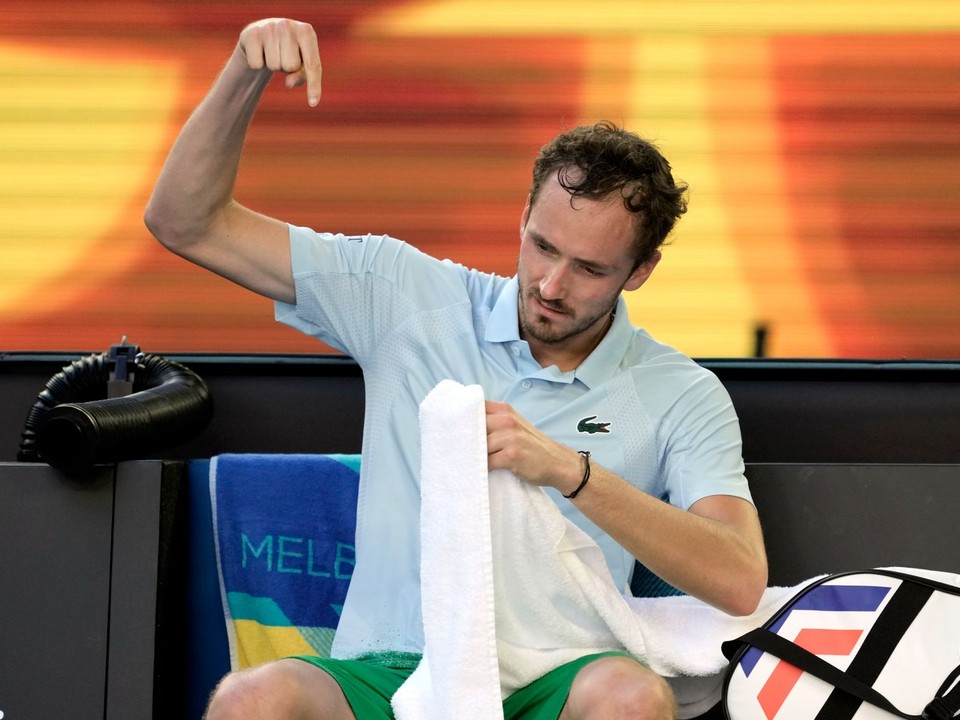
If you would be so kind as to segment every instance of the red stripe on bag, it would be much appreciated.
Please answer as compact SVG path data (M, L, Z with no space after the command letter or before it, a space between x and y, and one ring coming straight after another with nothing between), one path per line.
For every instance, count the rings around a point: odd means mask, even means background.
M801 630L793 642L816 655L846 656L850 654L856 646L862 634L863 630L841 630L805 628ZM777 714L801 676L803 671L781 660L776 666L757 696L760 705L767 719L772 720Z

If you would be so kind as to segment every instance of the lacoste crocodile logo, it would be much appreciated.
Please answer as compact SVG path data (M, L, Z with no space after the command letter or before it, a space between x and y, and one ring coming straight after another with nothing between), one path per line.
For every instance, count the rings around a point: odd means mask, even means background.
M590 422L598 416L590 416L580 420L577 427L577 432L590 434L599 433L609 433L608 426L612 423L606 422L600 422L598 423Z

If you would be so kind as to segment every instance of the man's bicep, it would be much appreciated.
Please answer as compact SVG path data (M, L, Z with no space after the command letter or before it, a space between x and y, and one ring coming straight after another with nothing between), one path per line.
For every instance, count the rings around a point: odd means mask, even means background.
M761 526L755 506L749 501L743 498L731 495L710 495L694 502L689 509L691 513L735 528L749 542L756 545L758 549L762 549L763 543Z

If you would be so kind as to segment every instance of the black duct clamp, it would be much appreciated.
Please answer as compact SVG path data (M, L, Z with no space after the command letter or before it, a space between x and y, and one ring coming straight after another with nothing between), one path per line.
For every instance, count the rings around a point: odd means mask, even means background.
M127 344L127 337L123 336L120 344L111 346L106 357L111 364L107 384L107 398L122 397L133 393L136 363L143 358L143 354L140 350L139 346Z

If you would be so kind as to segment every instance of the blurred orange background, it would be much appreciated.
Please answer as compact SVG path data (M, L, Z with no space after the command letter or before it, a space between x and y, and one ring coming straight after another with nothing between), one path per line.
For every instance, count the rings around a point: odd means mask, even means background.
M695 357L750 356L757 325L768 328L767 355L780 357L959 358L960 340L960 2L830 0L800 2L498 0L251 2L240 0L75 2L5 0L0 27L0 351L103 350L126 336L149 352L325 352L326 348L274 322L271 304L167 253L146 232L141 217L154 180L177 132L232 50L242 26L266 13L311 21L320 35L325 92L319 109L308 108L302 91L287 92L278 79L267 92L249 137L236 196L259 211L324 231L391 233L431 253L494 272L512 274L532 159L542 144L572 125L608 117L656 141L691 189L690 206L650 283L628 297L632 321Z

